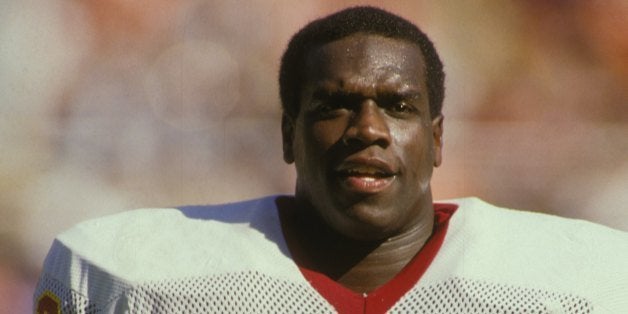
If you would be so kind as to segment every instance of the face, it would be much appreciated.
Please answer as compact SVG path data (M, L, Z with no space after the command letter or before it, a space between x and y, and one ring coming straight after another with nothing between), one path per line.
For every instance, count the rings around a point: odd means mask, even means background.
M303 85L299 112L296 118L284 117L282 128L284 143L284 160L295 163L297 175L296 198L309 206L331 227L343 235L358 239L381 239L399 234L417 225L426 212L432 210L430 183L433 168L441 163L442 116L430 118L424 61L419 47L406 41L374 35L356 34L324 45L310 52L306 59L306 78Z

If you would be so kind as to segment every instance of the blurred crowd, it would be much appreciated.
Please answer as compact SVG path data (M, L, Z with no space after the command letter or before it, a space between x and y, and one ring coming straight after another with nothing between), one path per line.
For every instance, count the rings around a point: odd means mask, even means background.
M402 1L289 1L119 0L85 1L76 0L24 1L0 0L0 261L0 313L30 312L31 293L42 263L54 235L83 220L138 207L160 207L186 204L227 202L269 194L293 192L294 170L282 162L277 74L279 59L290 36L307 21L344 7L359 4L379 5L418 23L432 38L444 61L447 74L445 108L445 149L443 166L435 171L433 192L438 199L475 195L502 206L533 210L594 221L628 231L628 35L628 2L622 0L594 1Z

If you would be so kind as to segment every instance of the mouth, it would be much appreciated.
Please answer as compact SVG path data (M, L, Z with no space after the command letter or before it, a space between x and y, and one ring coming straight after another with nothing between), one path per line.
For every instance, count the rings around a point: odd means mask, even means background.
M375 194L383 191L392 185L397 176L397 172L392 169L387 163L377 160L367 160L345 161L334 170L340 179L341 185L346 189L352 192L362 194Z

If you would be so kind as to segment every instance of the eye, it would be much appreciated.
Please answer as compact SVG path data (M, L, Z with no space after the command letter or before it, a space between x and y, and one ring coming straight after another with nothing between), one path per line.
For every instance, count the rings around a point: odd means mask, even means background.
M382 107L392 116L401 118L414 116L418 114L418 110L413 101L409 99L403 97L395 96L391 96L380 100L382 103Z
M345 113L355 109L356 104L358 104L360 99L358 95L347 94L343 93L334 93L318 92L313 95L311 104L310 105L312 117L318 119L331 119L339 116Z
M315 95L312 100L310 108L310 112L313 118L318 119L328 119L336 117L342 114L343 111L346 110L350 102L344 97L336 95Z
M409 104L404 101L399 101L394 103L389 106L389 110L396 113L413 113L416 111L415 107Z
M343 101L334 97L328 97L324 99L319 99L314 102L314 110L318 112L330 112L341 109L344 107Z

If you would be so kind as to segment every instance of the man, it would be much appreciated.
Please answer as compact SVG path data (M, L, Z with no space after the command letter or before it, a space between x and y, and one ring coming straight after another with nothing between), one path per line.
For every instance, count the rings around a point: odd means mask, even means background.
M309 24L293 37L283 57L280 73L281 97L284 111L282 122L284 161L295 164L297 177L295 197L275 196L227 205L138 210L80 224L55 240L35 295L37 311L130 312L330 313L467 313L620 313L628 311L628 238L627 234L585 222L495 208L475 198L433 204L430 186L432 170L441 163L443 120L441 110L444 93L442 63L428 38L411 23L385 11L368 7L348 9Z

